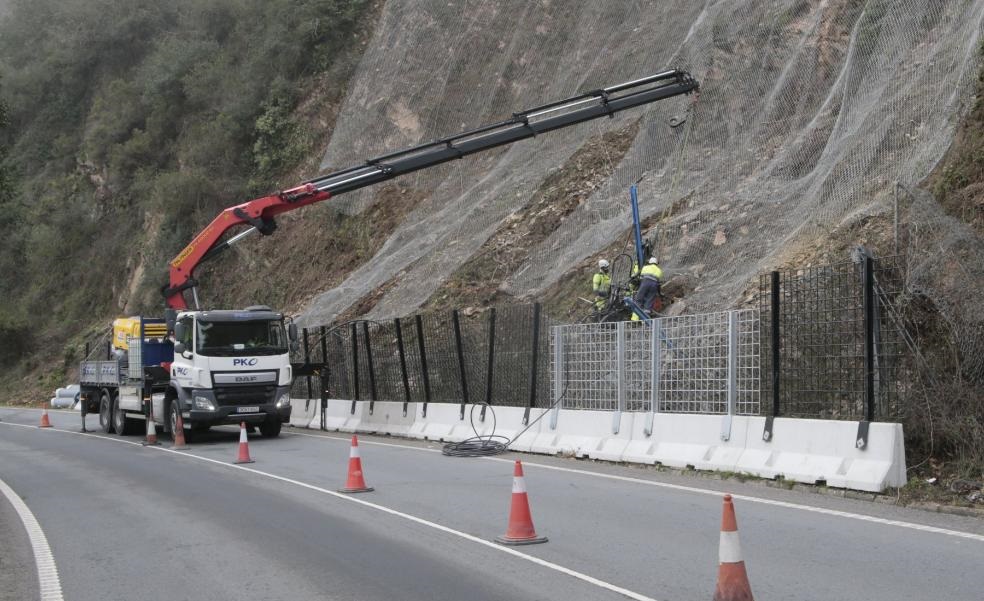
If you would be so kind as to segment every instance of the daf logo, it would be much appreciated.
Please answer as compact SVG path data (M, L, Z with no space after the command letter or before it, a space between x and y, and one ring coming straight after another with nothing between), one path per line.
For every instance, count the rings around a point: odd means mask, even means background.
M255 358L237 358L233 360L233 366L255 366L259 360Z
M235 376L235 382L240 383L249 383L254 382L258 380L258 376L252 375L254 376Z

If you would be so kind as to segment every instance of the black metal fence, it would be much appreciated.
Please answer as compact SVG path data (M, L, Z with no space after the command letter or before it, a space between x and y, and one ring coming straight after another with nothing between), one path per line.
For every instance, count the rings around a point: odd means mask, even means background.
M905 284L901 257L872 258L859 256L857 261L763 274L760 280L760 314L762 415L773 416L870 421L902 418L903 372L908 368L903 326L896 307ZM303 340L297 363L325 366L319 372L294 379L294 397L351 400L353 413L358 402L368 402L372 412L376 400L422 404L425 416L428 403L454 403L462 407L472 403L531 408L550 406L550 325L555 325L536 304L501 307L475 311L434 312L384 321L361 320L303 330Z
M305 398L352 399L354 409L357 401L370 401L370 412L375 401L388 401L423 404L423 413L430 402L461 404L463 412L466 404L483 402L501 406L536 407L549 405L549 321L539 304L502 307L466 313L459 311L420 314L386 321L361 320L302 330L301 360L307 364L324 364L327 368L319 375L295 379L293 395Z
M873 421L900 418L903 412L900 401L900 366L905 354L902 324L896 310L898 298L903 289L904 273L900 257L872 258L861 255L853 262L763 274L760 280L760 295L762 355L763 413L774 416Z

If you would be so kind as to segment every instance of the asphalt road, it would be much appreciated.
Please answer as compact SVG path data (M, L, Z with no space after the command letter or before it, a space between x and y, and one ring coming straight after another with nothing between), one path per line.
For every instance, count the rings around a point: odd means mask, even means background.
M910 510L867 502L661 473L654 470L539 456L522 456L536 530L550 539L547 544L506 549L488 541L505 532L509 508L513 455L489 459L448 458L438 452L439 444L360 436L366 480L377 491L350 497L333 492L344 483L349 437L286 429L280 439L252 439L249 446L256 464L233 467L239 434L233 428L215 432L183 454L139 445L140 438L78 434L79 415L51 411L55 429L37 430L38 411L0 409L0 477L24 499L48 536L67 601L315 599L389 600L626 599L620 589L638 599L705 600L712 596L716 577L722 490L735 493L742 549L756 600L979 600L984 586L984 520ZM30 563L30 551L16 516L0 497L0 548L0 561ZM29 570L17 569L14 578L0 562L0 599L24 600L39 589Z

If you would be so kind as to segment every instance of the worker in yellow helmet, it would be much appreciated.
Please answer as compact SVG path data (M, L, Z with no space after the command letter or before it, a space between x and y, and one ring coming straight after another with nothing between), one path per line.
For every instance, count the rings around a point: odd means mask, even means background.
M633 299L637 305L648 313L652 306L655 299L659 296L660 292L661 280L663 276L663 270L659 267L657 258L652 257L640 272L641 280L640 286ZM633 315L633 320L638 320L637 316Z
M592 282L592 287L595 298L594 304L597 310L603 310L607 304L611 288L611 277L609 273L610 264L607 260L601 259L598 263L598 271L593 275Z

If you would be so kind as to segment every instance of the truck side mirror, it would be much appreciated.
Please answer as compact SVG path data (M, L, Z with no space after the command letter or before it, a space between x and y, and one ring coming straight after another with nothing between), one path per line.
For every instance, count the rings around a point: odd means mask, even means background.
M293 343L298 342L298 331L296 323L291 322L288 326L288 334L289 340Z
M186 333L186 328L185 323L179 322L174 325L174 333L176 340L184 340ZM174 349L177 351L177 342ZM179 353L182 351L178 351Z
M174 348L174 352L178 354L183 356L186 350L184 343L179 341L174 343L173 348Z

